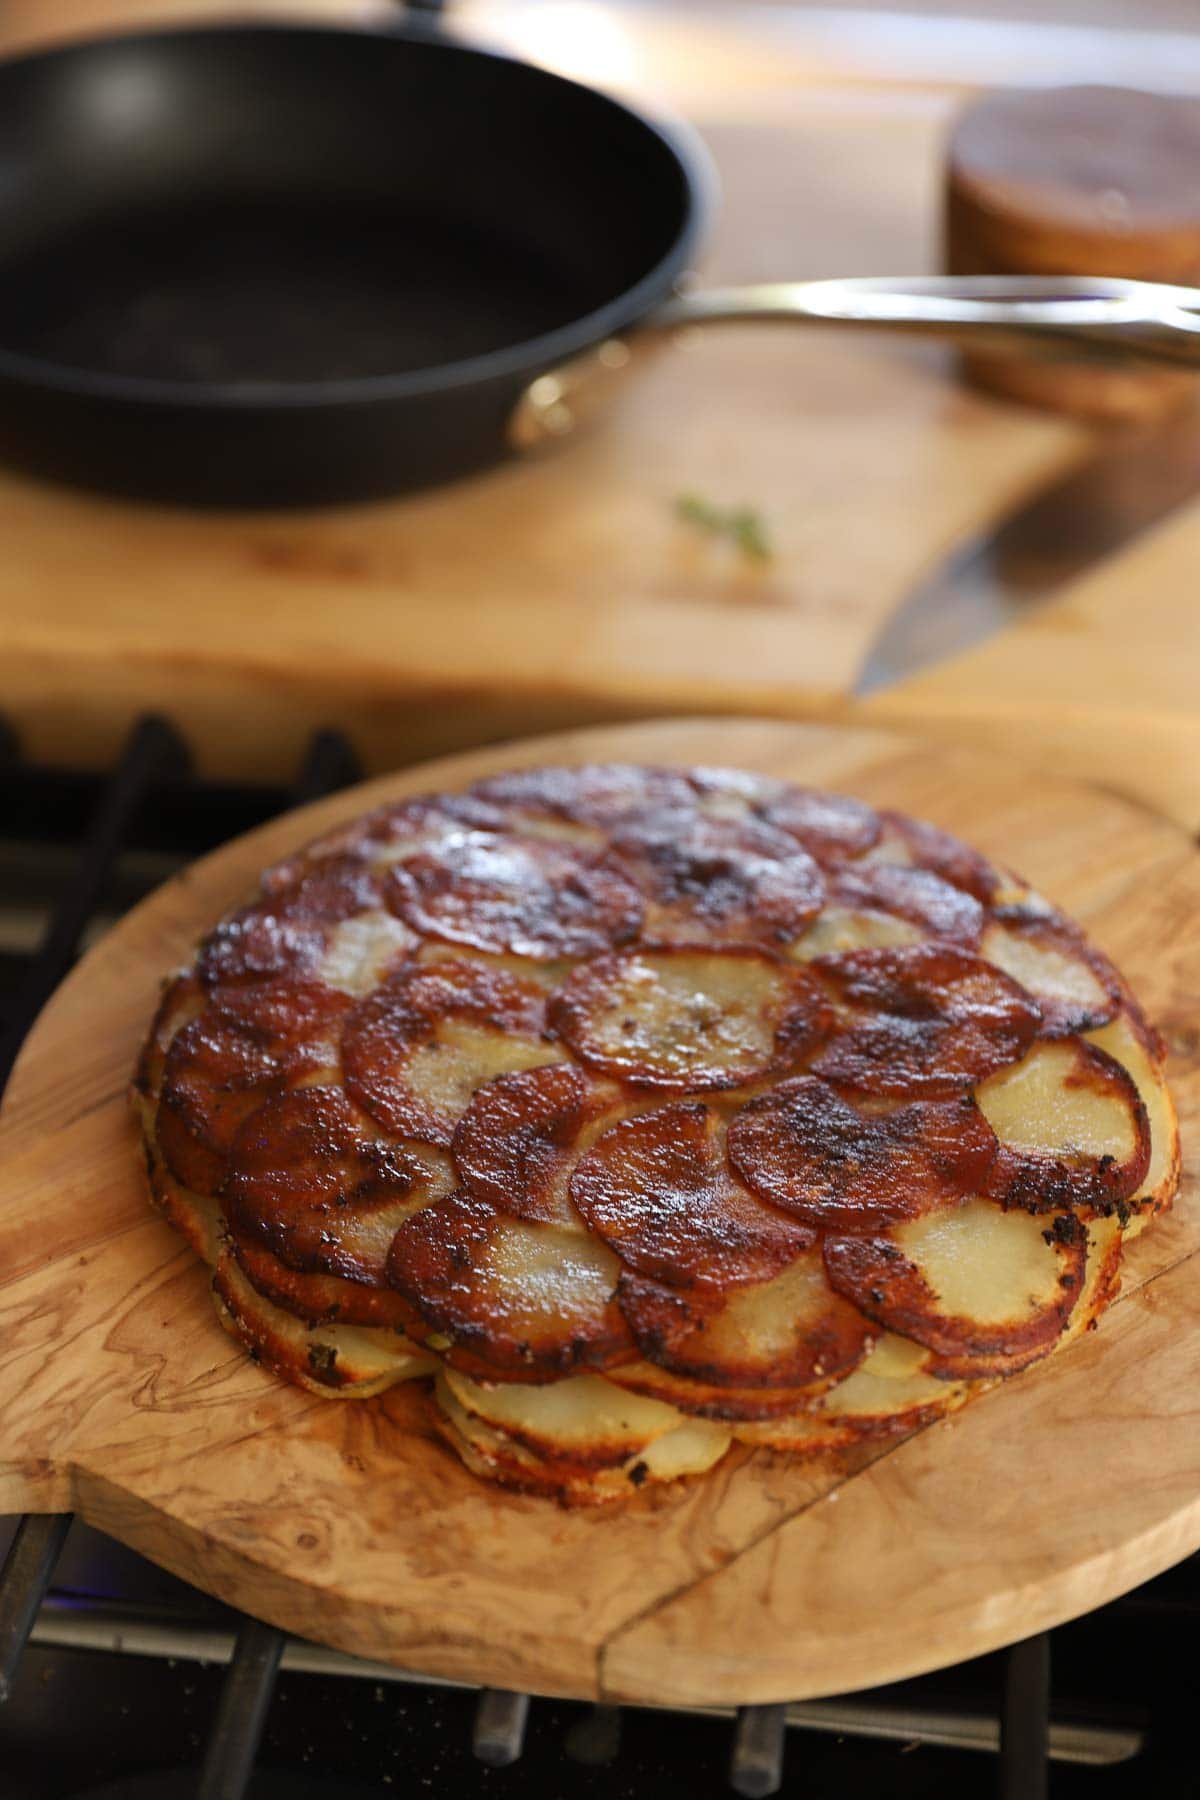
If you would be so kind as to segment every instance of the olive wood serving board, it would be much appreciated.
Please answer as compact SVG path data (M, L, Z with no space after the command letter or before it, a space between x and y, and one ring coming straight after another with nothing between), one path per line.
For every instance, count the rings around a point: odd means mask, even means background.
M86 957L48 1006L21 1055L0 1124L0 1508L75 1512L203 1589L294 1632L433 1675L550 1694L674 1703L760 1702L851 1690L975 1655L1105 1602L1200 1546L1200 1207L1187 1147L1200 1138L1200 856L1179 829L1109 793L1010 763L866 732L744 721L693 721L619 727L521 743L426 766L325 801L227 846L154 894ZM577 1513L492 1488L468 1472L434 1434L421 1385L399 1387L372 1401L330 1401L281 1384L248 1360L219 1327L207 1294L207 1272L148 1205L125 1087L164 972L181 960L195 936L251 888L261 867L335 822L385 798L465 782L505 765L598 758L743 765L853 792L936 820L1022 872L1079 918L1125 971L1173 1048L1170 1073L1184 1132L1186 1175L1176 1208L1133 1247L1120 1300L1087 1339L909 1439L811 1463L737 1450L708 1477Z

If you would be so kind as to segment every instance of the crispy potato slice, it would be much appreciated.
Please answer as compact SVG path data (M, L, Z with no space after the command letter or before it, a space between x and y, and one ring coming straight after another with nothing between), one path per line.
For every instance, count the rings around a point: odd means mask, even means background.
M210 1266L214 1268L223 1248L224 1219L219 1202L214 1198L188 1190L174 1178L160 1158L151 1151L148 1157L151 1196L157 1208L193 1249Z
M592 1467L607 1467L627 1462L650 1443L683 1423L683 1415L674 1407L613 1385L604 1376L584 1374L539 1387L526 1384L480 1384L447 1366L442 1379L463 1408L541 1457Z
M584 1229L569 1195L569 1181L578 1160L611 1118L621 1093L614 1086L598 1083L570 1064L558 1064L497 1077L479 1089L455 1130L451 1149L464 1191L513 1216Z
M602 1368L632 1352L632 1340L614 1299L620 1266L610 1250L591 1235L556 1225L501 1216L485 1203L458 1194L409 1218L394 1235L388 1262L389 1280L435 1330L449 1338L449 1360L459 1346L505 1379L553 1378L587 1368Z
M594 954L634 938L642 921L642 901L634 885L611 864L580 848L546 839L464 831L391 867L385 890L386 903L412 928L433 937L487 951L551 958Z
M805 971L747 949L693 950L676 947L620 953L599 958L578 967L549 1005L550 1025L586 1065L635 1085L672 1090L736 1087L775 1069L793 1066L827 1033L830 1012L818 983Z
M582 1217L634 1273L679 1286L705 1285L720 1293L732 1286L771 1278L814 1242L815 1232L762 1201L735 1178L726 1161L723 1121L714 1107L691 1101L622 1120L606 1132L577 1164L570 1183L570 1196Z
M1151 1143L1149 1164L1140 1185L1126 1204L1137 1214L1128 1222L1127 1235L1136 1235L1151 1217L1169 1207L1178 1185L1180 1166L1180 1147L1178 1123L1153 1036L1138 1017L1123 1009L1111 1023L1085 1034L1088 1040L1119 1063L1133 1080L1146 1111Z
M867 948L886 948L925 942L929 934L908 919L889 913L832 902L826 906L801 937L786 947L785 955L790 959L807 963L827 954Z
M973 896L928 869L883 861L874 864L845 866L833 879L833 898L845 906L893 914L918 928L922 934L972 947L978 943L984 920L983 908Z
M200 1014L206 1002L206 995L202 985L193 971L184 971L165 982L149 1035L140 1056L134 1081L135 1094L157 1098L161 1088L167 1053L176 1034Z
M337 1037L350 1003L347 997L318 983L296 978L219 988L210 994L205 1010L176 1033L165 1056L156 1128L160 1150L178 1181L198 1193L216 1195L224 1182L228 1154L239 1127L264 1101L338 1061Z
M762 816L767 823L795 838L821 864L839 864L844 858L860 855L877 843L881 828L880 816L868 805L850 797L788 785L762 808Z
M650 944L710 947L746 944L777 948L793 940L817 914L824 898L824 884L818 865L794 839L753 818L714 818L699 816L693 807L657 810L625 825L612 840L611 859L645 897L642 937Z
M973 1196L871 1236L825 1238L825 1264L833 1286L880 1325L935 1352L939 1362L929 1372L967 1378L1011 1373L1049 1352L1060 1335L1082 1289L1086 1259L1086 1230L1069 1215L1048 1231L1043 1220L1018 1210L1007 1212L993 1202Z
M398 1332L337 1325L309 1327L256 1292L231 1253L221 1255L213 1280L213 1294L222 1323L249 1348L252 1356L271 1371L324 1397L365 1398L398 1382L433 1373L437 1362Z
M1072 926L1056 915L1020 912L988 921L980 942L980 954L1018 982L1037 1000L1042 1013L1041 1036L1062 1036L1104 1025L1116 1015L1120 986L1103 959Z
M426 1327L409 1303L392 1288L338 1275L296 1270L255 1241L228 1230L225 1241L247 1279L262 1297L309 1325L337 1324L398 1329L418 1342L428 1335Z
M728 1153L733 1169L752 1190L815 1227L847 1231L869 1230L920 1215L939 1205L977 1190L987 1177L998 1148L994 1135L970 1096L863 1111L815 1076L799 1076L748 1102L735 1116L728 1131Z
M682 1413L719 1422L752 1421L790 1414L810 1404L831 1383L819 1379L799 1388L740 1388L697 1381L644 1359L616 1364L606 1372L606 1379L633 1392L661 1400L674 1406Z
M380 1137L339 1088L315 1086L298 1089L266 1102L242 1124L231 1148L223 1197L235 1233L259 1244L296 1270L333 1275L375 1286L385 1284L388 1252L396 1229L415 1212L445 1197L454 1181L447 1157L422 1145L406 1146Z
M832 1290L825 1274L820 1248L814 1245L771 1279L738 1288L724 1296L705 1289L682 1289L636 1276L623 1275L618 1292L620 1305L643 1357L689 1379L712 1386L797 1389L834 1381L861 1362L876 1335L862 1315Z
M336 925L381 906L381 884L374 870L358 856L348 855L311 862L305 858L276 871L271 886L254 901L219 923L200 948L196 971L206 987L298 976L315 977Z
M915 866L928 870L986 905L991 900L1001 881L1000 873L983 855L952 835L926 821L911 818L902 813L888 810L881 814L885 836L903 845L909 861Z
M838 1030L812 1062L812 1071L836 1083L871 1093L910 1099L927 1098L959 1092L1019 1059L1031 1045L1040 1023L1039 1008L1023 988L979 957L951 945L929 944L891 949L870 949L823 957L811 965L830 988L838 1014Z
M1145 1106L1131 1077L1110 1055L1076 1036L1037 1043L1020 1062L979 1085L977 1102L995 1132L1000 1146L988 1183L988 1193L1007 1204L1041 1212L1069 1209L1084 1214L1122 1209L1142 1184L1150 1163L1150 1130Z
M604 835L623 821L654 808L688 806L695 801L695 790L687 772L652 766L613 764L593 764L576 766L554 766L510 772L478 782L471 791L477 798L499 810L506 820L550 820L595 828Z
M563 1060L563 1050L545 1036L545 992L535 985L470 961L448 960L427 965L409 964L357 1006L347 1022L341 1046L347 1092L388 1131L446 1147L450 1144L454 1129L478 1087L498 1074Z

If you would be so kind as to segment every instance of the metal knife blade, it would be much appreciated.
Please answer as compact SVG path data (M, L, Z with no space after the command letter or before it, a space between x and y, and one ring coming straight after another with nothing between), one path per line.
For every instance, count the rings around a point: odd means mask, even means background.
M865 696L976 644L1055 596L1069 581L1127 545L1200 491L1200 410L1191 409L1163 422L1122 430L1101 441L1101 448L1025 503L994 528L967 541L903 599L871 644L854 684L854 695Z

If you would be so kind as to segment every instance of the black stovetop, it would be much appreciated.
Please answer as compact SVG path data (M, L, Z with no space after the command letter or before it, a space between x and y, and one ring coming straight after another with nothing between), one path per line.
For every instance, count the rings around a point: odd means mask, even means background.
M250 1783L215 1775L214 1723L226 1687L226 1664L241 1628L240 1680L246 1681L246 1629L236 1615L80 1524L73 1525L0 1717L0 1800L63 1800L86 1794L113 1800L220 1794L223 1800L362 1800L392 1795L595 1800L698 1800L728 1793L733 1746L740 1743L739 1780L752 1780L745 1747L782 1720L765 1708L731 1716L626 1708L619 1713L535 1698L512 1766L490 1767L475 1756L482 1700L477 1691L423 1681L286 1641L279 1676L259 1681L266 1717ZM1191 1638L1200 1615L1200 1558L1195 1558L1117 1602L1050 1634L1049 1770L1036 1752L1046 1699L1040 1641L894 1687L789 1710L780 1791L799 1800L932 1800L998 1793L1010 1800L1114 1800L1197 1791L1191 1732L1194 1679ZM11 1050L34 1009L85 942L181 864L291 805L355 778L354 754L341 739L319 739L291 790L196 782L185 749L161 723L134 732L119 769L106 776L31 767L0 734L0 1033ZM13 1608L0 1579L0 1663ZM1008 1725L1007 1759L994 1756L1000 1717ZM1026 1477L1036 1504L1036 1470Z

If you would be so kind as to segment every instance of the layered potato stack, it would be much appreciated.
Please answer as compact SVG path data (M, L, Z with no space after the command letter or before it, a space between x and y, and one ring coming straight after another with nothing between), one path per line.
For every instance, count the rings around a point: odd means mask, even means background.
M223 1322L268 1369L325 1396L366 1397L406 1378L433 1376L438 1428L471 1469L506 1484L579 1503L709 1469L735 1441L806 1455L924 1424L1063 1345L1093 1323L1118 1289L1123 1244L1173 1198L1179 1148L1160 1042L1118 973L1073 924L1019 880L934 827L845 798L729 770L595 766L527 771L374 811L264 874L257 897L217 925L166 988L135 1082L154 1202L214 1269L212 1289Z

